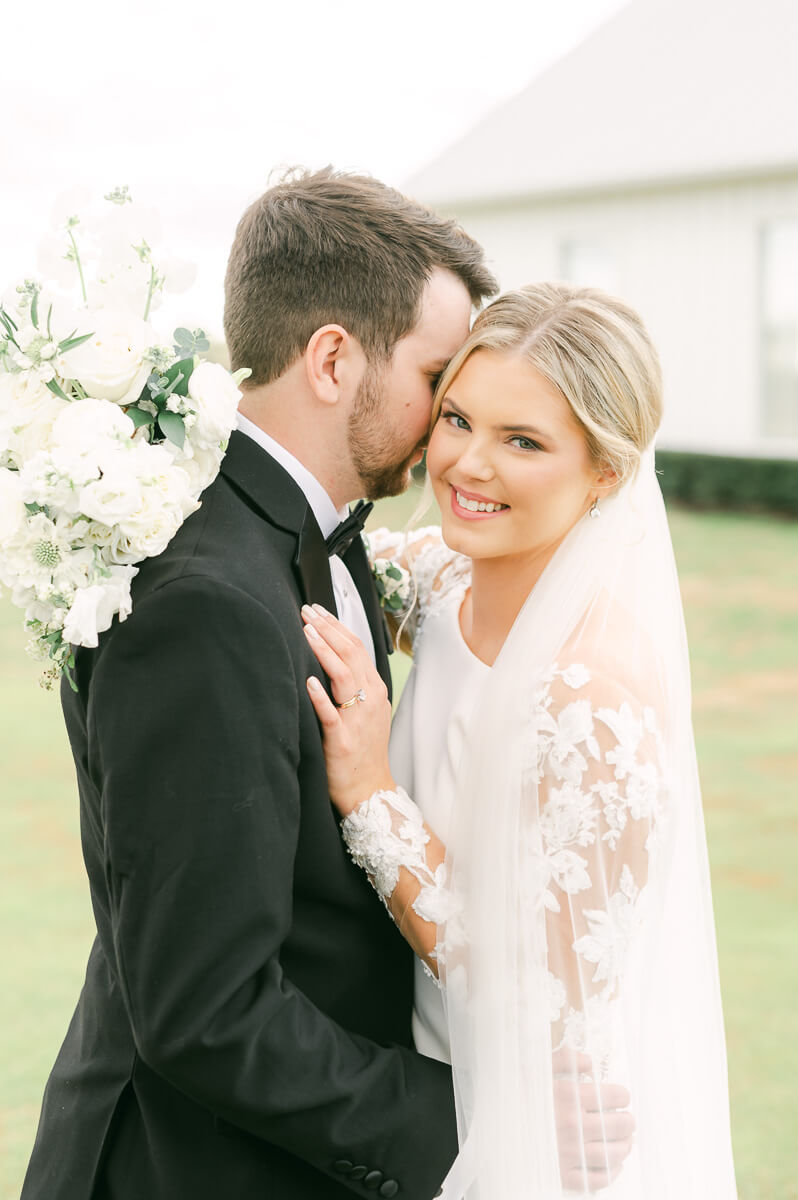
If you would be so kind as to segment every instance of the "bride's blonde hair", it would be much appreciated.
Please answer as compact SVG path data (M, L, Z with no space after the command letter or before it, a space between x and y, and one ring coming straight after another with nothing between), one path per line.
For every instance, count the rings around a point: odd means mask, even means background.
M503 294L480 313L465 343L449 363L437 386L431 423L438 419L442 397L469 357L480 349L522 357L559 390L583 429L592 461L615 472L621 484L634 476L641 454L652 440L660 422L662 410L662 383L659 359L639 315L620 300L599 290L560 283L537 283Z

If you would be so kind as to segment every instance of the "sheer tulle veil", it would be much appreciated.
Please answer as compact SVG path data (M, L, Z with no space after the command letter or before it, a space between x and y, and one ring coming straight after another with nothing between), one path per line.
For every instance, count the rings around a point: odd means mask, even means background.
M601 1195L638 1200L729 1200L736 1195L730 1143L725 1052L708 863L692 729L688 651L675 562L652 450L646 451L633 479L601 503L601 519L582 518L564 540L525 603L480 695L462 768L447 862L462 907L441 930L438 948L452 1052L461 1150L445 1193L473 1200L552 1200L566 1194L561 1187L552 1093L557 1049L576 1049L591 1056L594 1079L626 1085L637 1124L634 1149L618 1179ZM626 809L611 818L624 827L613 835L600 820L580 840L552 840L552 813L558 794L540 773L540 750L547 710L539 704L555 670L569 670L580 720L620 724L614 776L624 780L623 739L648 738L652 747L649 782L642 779L637 802L626 778ZM589 873L590 887L552 899L552 854L572 853L574 870ZM588 922L599 947L577 955L561 931ZM619 837L632 871L619 880L616 865ZM645 844L629 834L638 824L646 830ZM566 757L570 742L559 726Z

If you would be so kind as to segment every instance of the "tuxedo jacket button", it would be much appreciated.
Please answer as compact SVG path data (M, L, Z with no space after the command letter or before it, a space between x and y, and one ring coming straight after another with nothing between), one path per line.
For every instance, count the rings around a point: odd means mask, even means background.
M333 1170L339 1174L347 1174L350 1172L354 1165L350 1160L338 1160L333 1165Z
M383 1173L378 1170L374 1170L365 1176L363 1182L365 1187L369 1189L376 1189L381 1183L383 1179Z
M390 1200L398 1194L399 1190L399 1184L394 1180L386 1180L379 1189L379 1195L387 1200Z
M368 1174L368 1166L359 1165L352 1168L349 1172L349 1177L353 1180L361 1180Z

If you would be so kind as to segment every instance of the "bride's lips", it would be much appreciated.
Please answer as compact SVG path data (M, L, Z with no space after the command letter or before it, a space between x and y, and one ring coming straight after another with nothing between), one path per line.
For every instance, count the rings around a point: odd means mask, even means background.
M464 489L450 485L451 510L459 519L472 521L489 519L499 517L510 510L508 506L492 512L482 511L472 511L461 506L456 498L458 493L468 500L474 500L480 503L498 503L489 497L469 492Z

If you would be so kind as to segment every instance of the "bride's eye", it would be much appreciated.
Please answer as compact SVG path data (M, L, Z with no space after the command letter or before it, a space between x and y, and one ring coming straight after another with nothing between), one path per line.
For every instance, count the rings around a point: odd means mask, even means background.
M525 451L539 451L543 449L538 443L528 438L521 435L515 435L509 439L510 444L517 445L518 448Z
M454 428L464 430L469 430L470 428L466 420L459 414L451 410L444 409L441 413L441 418L448 423Z

